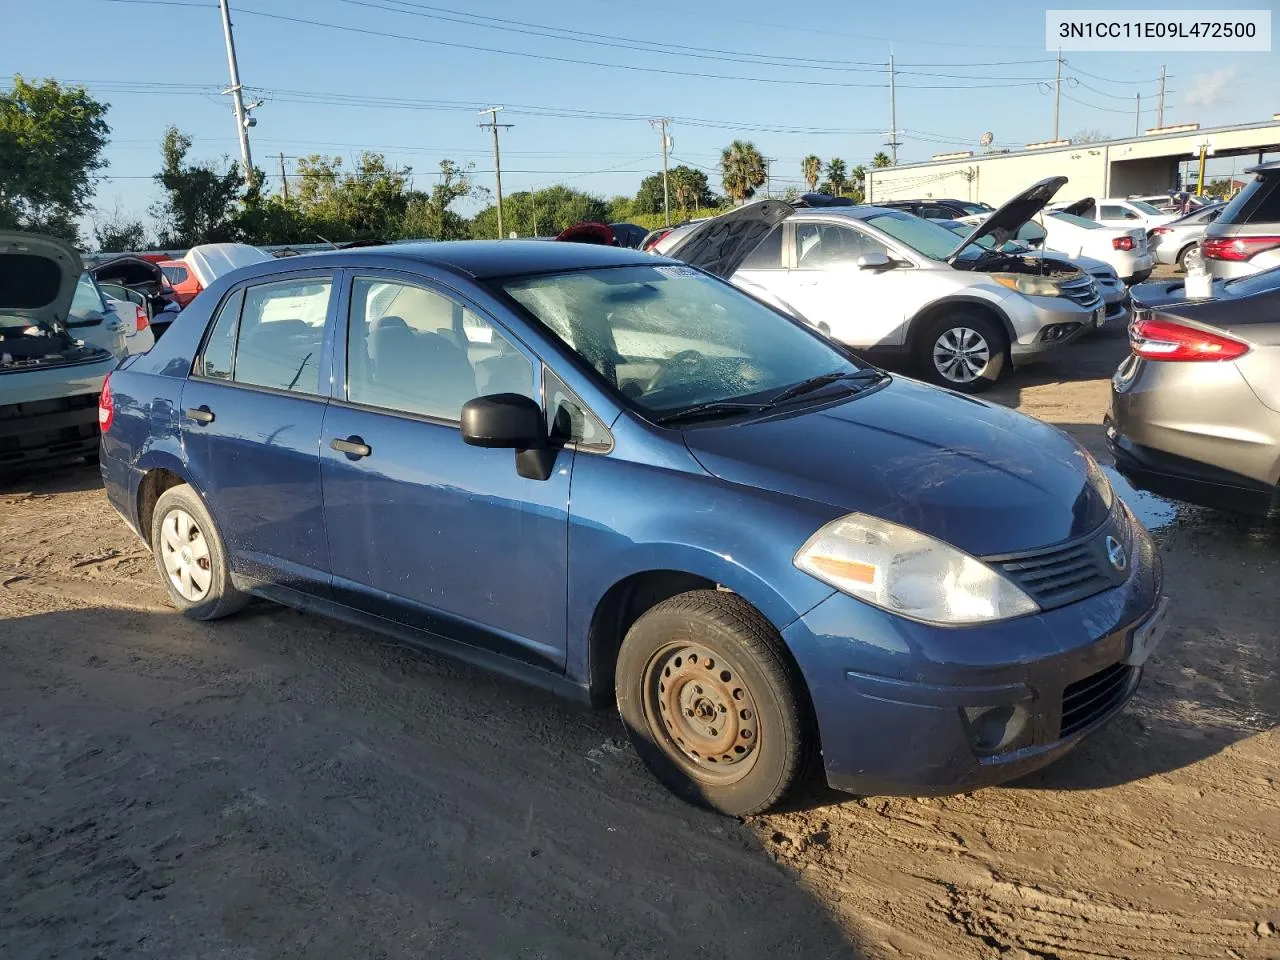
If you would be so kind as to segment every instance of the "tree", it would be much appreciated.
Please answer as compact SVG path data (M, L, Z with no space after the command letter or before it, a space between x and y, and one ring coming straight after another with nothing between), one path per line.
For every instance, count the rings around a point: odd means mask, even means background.
M446 158L440 162L439 180L428 193L414 192L410 194L400 235L403 239L428 237L440 240L464 239L468 236L467 222L450 208L455 201L481 193L487 196L488 191L475 185L471 175L474 164L469 164L464 168Z
M1082 144L1101 142L1111 139L1110 135L1106 134L1095 128L1096 129L1082 129L1071 135L1070 142Z
M844 160L839 158L833 158L826 164L828 192L838 197L843 193L847 180L846 164Z
M892 166L893 162L889 155L882 151L875 153L871 165L874 168L883 168Z
M751 198L759 187L764 184L766 178L764 158L754 144L748 141L736 140L722 150L721 163L722 182L726 193L735 203L742 203Z
M1213 196L1225 199L1229 198L1232 194L1233 186L1233 181L1228 178L1218 178L1209 181L1204 188L1204 195Z
M104 119L108 106L93 99L82 87L64 87L51 79L32 84L15 75L11 90L0 94L0 227L40 230L78 241L75 218L86 211L93 189L92 174L106 165L100 156L111 130Z
M690 209L714 205L715 197L710 190L707 176L704 172L686 165L679 165L668 170L667 183L671 205L685 211ZM642 182L631 209L631 214L657 214L663 212L663 174L659 172L646 177Z
M823 169L823 163L817 155L809 154L801 161L803 177L808 186L810 192L815 191L821 177Z
M607 221L610 211L608 205L602 198L562 185L556 185L534 192L522 191L503 197L504 226L524 236L554 236L567 227L583 221ZM493 238L496 234L496 207L491 205L480 211L470 222L470 236L477 239Z
M154 178L166 192L166 198L153 209L153 214L163 223L159 239L160 247L188 247L205 243L237 240L239 230L235 221L236 207L242 184L238 164L233 161L225 173L219 173L211 165L187 163L187 159L192 143L192 139L173 126L169 126L161 143L162 169Z
M96 249L105 252L122 252L142 250L147 248L147 236L145 227L141 221L127 216L117 204L111 213L95 220L93 230Z

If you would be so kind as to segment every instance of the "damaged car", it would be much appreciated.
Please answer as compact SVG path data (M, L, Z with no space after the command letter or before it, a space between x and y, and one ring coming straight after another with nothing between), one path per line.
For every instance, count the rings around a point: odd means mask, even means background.
M1052 258L983 248L983 238L1010 234L1041 210L1067 178L1053 177L1034 184L960 238L938 224L902 211L872 206L835 206L797 210L782 201L764 200L701 223L658 251L732 281L748 291L763 290L794 308L824 334L865 354L918 360L930 381L961 392L976 393L991 387L1006 370L1050 353L1104 322L1107 309L1095 280L1069 263Z
M67 325L82 278L81 258L72 247L60 239L22 232L0 231L0 472L9 472L49 460L96 457L98 446L98 394L107 375L117 366L117 356L107 347L87 342Z
M139 256L123 255L112 259L91 268L88 272L108 296L118 301L132 303L143 308L154 337L160 338L181 309L178 296L168 278L158 263Z

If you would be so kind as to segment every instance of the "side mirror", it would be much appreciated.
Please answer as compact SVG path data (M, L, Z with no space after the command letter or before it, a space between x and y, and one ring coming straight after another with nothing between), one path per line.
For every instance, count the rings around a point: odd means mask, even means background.
M464 442L474 446L515 450L517 473L527 479L545 480L550 477L556 451L550 446L541 408L534 400L519 394L504 393L475 398L464 405L461 412L461 434Z
M855 262L856 267L861 270L880 270L887 269L893 266L893 261L887 254L881 253L870 253L859 256Z

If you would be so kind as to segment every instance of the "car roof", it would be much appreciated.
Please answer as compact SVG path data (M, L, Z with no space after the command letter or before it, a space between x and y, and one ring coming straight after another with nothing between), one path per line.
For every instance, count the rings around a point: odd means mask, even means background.
M255 275L300 269L306 266L371 266L410 262L442 268L477 279L555 272L568 270L633 265L652 265L663 260L630 248L570 242L550 242L538 243L521 240L473 240L397 244L304 254L248 268Z
M867 205L840 206L813 208L799 208L792 215L792 219L805 218L821 218L833 216L864 220L873 215L889 213L900 215L904 212L894 207Z
M1249 173L1268 172L1276 170L1280 170L1280 160L1275 160L1253 166L1245 169L1244 173Z

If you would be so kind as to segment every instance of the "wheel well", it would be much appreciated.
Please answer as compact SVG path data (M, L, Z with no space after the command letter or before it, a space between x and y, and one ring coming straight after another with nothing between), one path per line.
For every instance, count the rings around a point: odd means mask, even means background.
M680 571L656 570L632 575L612 586L598 604L592 618L589 636L589 679L591 701L598 706L606 706L614 700L614 675L618 652L629 629L646 611L665 600L682 593L695 590L714 589L716 584L706 578Z
M915 340L930 323L949 312L960 311L976 313L996 323L1005 333L1007 341L1006 348L1015 338L1013 328L1007 317L998 309L981 301L967 300L945 300L931 305L920 312L912 321L908 331L907 341L908 347L914 350L916 346Z
M167 469L157 468L148 472L140 483L137 498L138 510L137 514L140 531L147 544L151 543L152 522L155 505L161 495L168 489L186 482L181 476Z

